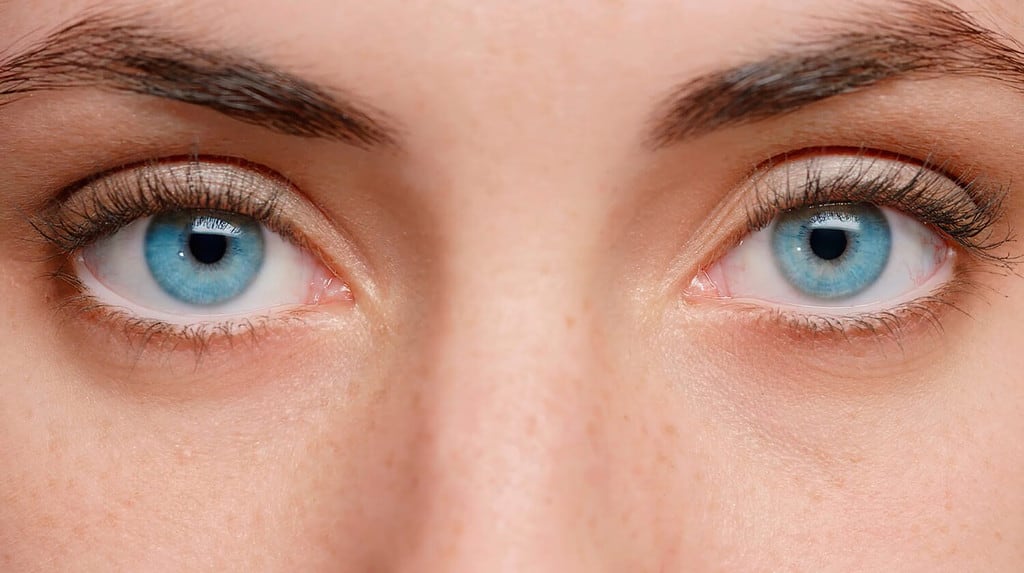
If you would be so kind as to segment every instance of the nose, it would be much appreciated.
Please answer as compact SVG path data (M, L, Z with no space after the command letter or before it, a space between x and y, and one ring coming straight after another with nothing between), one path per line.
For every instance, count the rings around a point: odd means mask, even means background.
M580 268L576 252L526 249L520 259L513 250L499 256L467 253L455 259L474 266L473 272L452 272L466 279L450 285L440 324L434 325L429 386L421 414L425 430L418 457L420 492L414 550L397 570L462 572L507 571L557 572L622 570L604 538L613 538L609 522L611 494L606 468L610 462L607 438L608 390L614 376L601 360L603 337L588 307L586 282L572 273L551 270Z

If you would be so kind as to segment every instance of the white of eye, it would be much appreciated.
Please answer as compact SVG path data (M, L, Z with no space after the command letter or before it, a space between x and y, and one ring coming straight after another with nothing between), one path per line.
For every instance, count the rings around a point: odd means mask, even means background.
M103 304L122 309L135 316L178 325L190 325L223 322L228 319L248 318L268 314L276 309L315 302L317 287L323 287L329 275L313 256L260 224L264 245L264 260L252 283L236 297L220 304L205 306L189 304L168 294L153 277L145 256L146 231L153 218L148 217L133 222L112 235L84 249L75 260L74 269L78 278L91 295Z
M935 232L911 217L889 208L881 208L891 232L891 248L889 258L879 277L859 293L846 298L824 299L808 295L792 284L780 270L772 244L772 225L750 235L694 282L708 281L712 288L702 284L695 290L716 292L718 296L740 301L765 302L824 315L851 315L888 309L929 294L953 278L955 251Z

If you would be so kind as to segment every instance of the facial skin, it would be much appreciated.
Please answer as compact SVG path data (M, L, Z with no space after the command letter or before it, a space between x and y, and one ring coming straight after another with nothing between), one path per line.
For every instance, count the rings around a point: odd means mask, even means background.
M309 0L300 4L238 0L116 3L42 0L0 4L4 56L33 48L54 31L88 16L139 25L150 34L283 72L317 87L327 101L354 105L381 129L366 140L332 128L289 136L236 109L214 109L115 85L110 74L71 80L66 68L47 70L58 89L35 87L0 106L0 516L0 571L993 571L1016 571L1024 560L1024 384L1024 286L1008 259L1022 254L1019 243L996 244L987 263L955 246L958 277L971 280L931 312L839 332L784 322L717 296L692 296L690 285L748 234L746 215L754 201L751 172L801 155L893 158L941 167L1009 192L988 236L1003 237L1024 225L1018 182L1024 179L1024 99L1010 64L953 40L956 57L915 74L848 82L784 111L732 120L709 112L726 96L694 97L714 74L782 54L817 53L803 64L831 63L840 79L856 72L833 61L853 52L823 49L834 33L913 30L928 9L839 0L694 2L683 0L502 2ZM315 254L351 291L310 306L293 320L268 320L242 335L178 338L159 329L145 333L74 303L74 288L52 275L68 263L29 224L78 180L141 162L188 157L243 159L292 182L281 207ZM1015 1L957 2L977 24L1024 42L1024 7ZM676 94L703 123L700 129L658 129ZM95 44L66 61L93 62L106 52ZM779 76L754 74L754 84L778 89ZM9 73L0 73L0 91L10 93Z

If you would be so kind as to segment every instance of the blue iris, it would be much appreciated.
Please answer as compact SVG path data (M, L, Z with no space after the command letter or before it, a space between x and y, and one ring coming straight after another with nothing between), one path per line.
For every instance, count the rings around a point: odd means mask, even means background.
M801 292L820 299L840 299L860 293L873 284L883 272L889 260L892 244L891 230L885 216L877 206L862 203L822 205L788 211L779 217L772 230L771 245L777 266L786 279Z
M264 241L261 226L250 217L226 212L190 210L173 212L155 216L146 229L144 251L149 271L160 287L172 297L188 304L208 306L226 302L240 295L255 279L264 262Z

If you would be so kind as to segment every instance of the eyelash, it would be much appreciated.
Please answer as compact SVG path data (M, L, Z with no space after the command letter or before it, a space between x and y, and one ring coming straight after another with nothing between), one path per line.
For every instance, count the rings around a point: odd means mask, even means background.
M284 324L303 324L310 312L299 309L279 313L272 318L238 319L222 324L178 325L137 317L121 309L104 304L95 298L68 267L72 257L85 248L141 218L184 209L207 209L237 213L250 217L299 247L317 253L314 247L284 215L281 203L285 189L293 186L283 177L262 167L236 158L200 156L178 157L147 161L100 173L75 183L57 194L58 199L29 220L39 237L55 251L61 264L49 275L69 285L74 291L60 307L76 315L92 316L121 329L129 341L136 342L140 351L155 345L161 349L190 348L200 355L220 341L232 346L238 340L259 341ZM262 179L276 182L277 188L262 195L253 192L254 184ZM204 172L211 172L211 166L223 167L214 186L204 180ZM187 164L184 177L172 177L168 165ZM133 173L133 177L117 177L121 173Z

